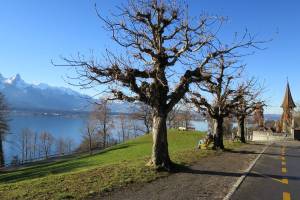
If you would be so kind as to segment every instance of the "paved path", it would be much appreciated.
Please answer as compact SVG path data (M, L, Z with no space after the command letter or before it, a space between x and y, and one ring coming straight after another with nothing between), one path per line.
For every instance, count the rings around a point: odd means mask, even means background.
M300 142L294 141L287 141L285 142L277 142L269 147L261 157L256 164L250 173L246 178L239 188L234 194L231 199L234 200L289 200L291 199L296 200L300 200Z
M189 168L165 178L160 179L147 184L139 185L133 185L128 187L111 193L104 196L95 197L92 199L114 199L118 200L120 199L124 200L126 199L130 200L139 199L155 200L159 199L166 200L178 199L187 200L195 200L199 199L214 200L216 199L221 200L227 194L239 177L243 174L244 170L248 168L249 164L254 160L264 147L264 145L244 145L241 149L231 152L225 152L218 155L201 159L198 164L193 165Z

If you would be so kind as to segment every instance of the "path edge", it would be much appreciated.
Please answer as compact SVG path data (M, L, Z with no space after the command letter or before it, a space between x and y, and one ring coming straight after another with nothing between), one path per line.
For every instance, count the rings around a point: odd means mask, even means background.
M232 187L229 192L223 199L224 200L230 200L233 195L238 189L248 175L255 165L259 159L269 146L273 144L274 143L268 143L270 144L266 144L266 146L264 148L259 154L251 163L247 169L245 170L243 174L236 182Z

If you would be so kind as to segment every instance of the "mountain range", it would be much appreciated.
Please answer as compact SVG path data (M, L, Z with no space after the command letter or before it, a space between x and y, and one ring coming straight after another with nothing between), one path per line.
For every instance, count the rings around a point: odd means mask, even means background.
M0 92L4 94L6 101L11 109L18 110L41 110L64 111L85 111L89 110L91 106L91 102L92 98L89 96L81 94L68 88L62 87L54 87L44 83L36 84L31 84L27 83L23 80L19 74L9 78L5 78L0 73Z
M5 78L0 73L0 92L4 94L7 103L12 110L31 111L64 112L82 112L91 111L93 104L96 100L91 97L87 95L82 94L73 90L69 88L63 87L55 87L44 83L36 84L31 84L24 81L19 74L9 78ZM121 103L115 102L109 104L109 107L113 113L127 113L131 110L133 105L129 103L123 102Z

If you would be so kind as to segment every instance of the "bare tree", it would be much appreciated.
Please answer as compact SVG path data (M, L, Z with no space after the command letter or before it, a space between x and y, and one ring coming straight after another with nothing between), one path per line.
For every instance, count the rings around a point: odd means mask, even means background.
M105 148L108 146L108 142L110 131L110 130L113 126L110 109L106 100L100 100L100 101L96 103L93 110L90 115L89 120L87 121L85 129L83 131L83 140L81 144L79 149L84 150L88 149L91 155L94 148Z
M21 164L21 160L20 162L18 155L14 155L12 158L11 162L10 163L11 166L15 167L20 165Z
M39 133L35 132L34 131L32 144L33 146L32 145L33 151L33 158L37 158L38 156L39 147L38 140L38 134Z
M86 143L87 145L88 150L90 154L90 156L93 152L94 147L95 149L96 143L97 125L95 121L90 119L86 124L85 129L83 131L83 141L81 142L80 149L84 150L85 152L86 148Z
M259 102L257 102L255 106L254 112L253 115L254 122L257 124L257 129L261 130L262 129L263 131L264 127L264 121L265 123L264 116L264 107L265 105L263 103ZM279 128L281 129L283 127ZM281 126L280 124L278 125Z
M255 79L251 79L243 84L244 85L240 86L241 90L240 89L241 92L238 104L237 105L234 109L235 111L235 115L238 121L238 134L240 137L241 142L244 143L246 142L245 135L245 122L246 118L254 112L257 104L262 104L263 106L264 102L263 101L259 99L263 89L262 87L259 88L255 86L258 85L256 80Z
M135 0L137 1L128 1L127 5L123 6L119 9L119 13L114 14L112 18L104 18L97 12L99 17L105 24L107 28L112 34L112 39L126 51L126 56L119 56L108 50L105 62L101 63L94 58L88 59L80 55L76 58L64 58L65 64L62 66L75 66L79 81L77 85L87 88L107 85L106 92L112 95L110 100L140 101L150 106L153 111L153 126L152 130L153 140L152 156L149 164L159 168L171 169L171 162L168 151L167 130L166 122L168 114L172 109L184 96L189 90L190 83L197 82L199 83L210 80L210 74L205 73L206 66L213 60L225 54L236 54L239 48L244 48L255 47L256 43L251 35L245 34L241 41L235 42L229 45L223 45L217 36L221 26L225 18L203 15L196 20L191 20L187 13L186 6L174 1L165 0L143 1ZM181 69L176 68L177 64L181 64Z
M71 138L67 138L69 137L65 138L66 146L67 153L70 154L73 152L74 144L74 140Z
M191 126L191 122L193 117L192 115L192 111L193 109L191 105L187 103L183 103L183 106L182 104L181 109L179 115L179 119L182 123L182 124L186 129L187 131Z
M176 104L168 114L167 119L168 128L178 128L180 125L179 113L180 111L180 106L178 103L177 106Z
M54 143L54 137L50 133L43 131L40 135L40 143L42 151L46 159L48 159L52 149L52 147Z
M57 154L61 155L65 155L69 153L68 148L68 140L63 138L58 138L56 141L56 150Z
M128 140L129 130L129 125L127 117L125 114L121 113L118 117L119 117L120 129L121 136L122 138L122 142L124 142L127 138Z
M33 133L30 129L26 128L22 130L20 138L21 148L21 158L22 162L25 162L29 160L29 156L31 151L31 144L30 144L32 139Z
M100 100L96 105L94 110L92 113L91 120L94 120L96 125L96 128L98 132L98 135L102 137L102 148L106 148L108 144L108 139L110 132L110 130L113 126L111 115L111 111L109 107L108 102L107 100Z
M234 117L233 115L229 115L229 117L224 118L223 125L223 133L225 138L230 139L232 138L233 130L234 132L233 123L233 117Z
M137 112L133 113L129 115L130 119L130 124L129 124L131 135L135 138L139 135L145 133L145 130L142 124L141 126L141 123L139 123L141 119L141 115L139 115L139 113L135 113ZM144 126L145 126L145 122L143 121L144 122ZM146 132L146 134L150 134L148 133ZM141 113L140 113L140 114L145 115Z
M182 127L186 128L186 131L190 126L191 128L191 125L193 105L189 103L186 101L181 101L172 109L173 110L169 112L167 120L168 128L175 128Z
M223 127L224 119L233 113L234 108L237 106L242 94L243 89L240 87L236 87L239 79L244 68L244 66L236 66L237 62L235 61L225 61L225 57L220 57L211 67L213 74L211 81L201 85L198 85L198 89L202 91L208 92L211 96L209 102L209 97L204 97L198 92L193 92L191 100L200 110L205 109L209 115L214 121L214 136L215 134L214 148L219 148L224 149L223 140Z
M18 136L15 141L17 143L15 143L18 148L20 152L19 151L20 156L20 160L22 163L27 162L31 160L33 160L40 156L40 153L39 134L28 128L24 128Z
M146 130L145 129L146 134L147 134L151 133L152 123L153 122L152 115L152 108L150 106L143 103L139 103L138 106L137 110L133 113L132 118L134 120L142 120Z
M3 146L3 142L5 138L5 137L9 130L8 119L8 108L5 101L4 96L1 92L0 95L0 168L4 166L5 165L4 154Z

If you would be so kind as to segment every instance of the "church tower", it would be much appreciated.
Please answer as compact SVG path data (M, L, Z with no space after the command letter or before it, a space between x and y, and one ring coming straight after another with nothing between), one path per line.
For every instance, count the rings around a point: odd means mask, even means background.
M287 82L286 90L283 102L281 106L283 110L283 113L281 117L281 123L282 131L286 133L291 133L291 131L293 124L293 113L294 109L296 106L292 97L292 95L290 89L289 82Z

